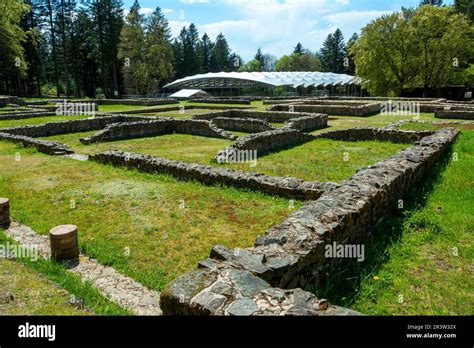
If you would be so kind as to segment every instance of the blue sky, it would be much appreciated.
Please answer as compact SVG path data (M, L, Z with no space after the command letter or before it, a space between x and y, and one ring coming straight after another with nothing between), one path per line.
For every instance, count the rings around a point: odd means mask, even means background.
M172 33L175 37L184 25L188 26L192 22L197 25L201 36L205 31L213 40L220 31L225 35L232 49L239 54L246 60L252 59L257 49L261 47L263 52L279 56L290 53L299 41L305 48L315 51L319 49L327 35L337 28L342 30L347 41L354 32L359 32L361 28L374 19L384 14L399 10L402 6L410 7L419 5L419 0L236 0L141 0L142 13L149 13L157 6L161 7L170 23ZM125 8L129 8L134 0L124 0ZM450 5L453 0L444 1Z

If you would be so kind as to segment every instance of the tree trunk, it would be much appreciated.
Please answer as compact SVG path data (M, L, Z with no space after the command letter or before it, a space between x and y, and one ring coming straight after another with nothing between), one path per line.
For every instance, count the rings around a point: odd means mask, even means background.
M61 29L63 48L63 61L65 78L66 90L66 94L68 98L70 95L69 75L68 70L67 48L66 34L65 27L64 6L64 0L61 0Z
M48 6L49 16L50 28L52 44L53 55L54 63L55 78L57 93L57 97L60 97L60 91L58 73L57 61L56 48L55 36L54 31L53 18L52 11L51 0L48 0Z

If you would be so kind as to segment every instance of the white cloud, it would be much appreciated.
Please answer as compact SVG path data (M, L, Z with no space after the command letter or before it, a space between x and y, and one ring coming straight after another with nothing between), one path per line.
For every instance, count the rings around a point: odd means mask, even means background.
M355 32L359 32L361 28L377 17L390 11L342 11L350 4L349 0L220 0L221 2L231 7L239 20L228 20L199 26L200 31L207 31L212 38L220 32L224 33L233 49L247 60L252 58L259 46L266 53L270 53L278 56L291 53L298 42L302 43L305 48L315 51L319 49L327 36L338 28L342 30L347 40Z
M206 31L212 40L221 32L225 35L232 49L239 54L246 60L252 59L258 47L261 47L264 53L268 53L278 56L291 53L298 42L301 42L304 47L314 51L319 50L327 35L340 28L347 39L375 18L390 11L344 11L351 2L347 0L214 0L225 6L229 7L231 17L224 20L210 23L202 23L197 27L202 36ZM175 21L170 21L172 36L178 36L183 26L189 26L190 22L187 18L182 17ZM211 2L208 0L180 0L181 3L191 4Z
M325 17L332 25L341 29L345 35L350 37L352 33L357 31L366 25L374 19L378 18L385 14L392 13L389 11L347 11L349 12L344 12L327 15Z
M139 14L147 15L153 12L156 9L146 7L142 7L144 8L141 8L139 12L141 13Z
M236 17L243 19L232 21L223 21L199 26L200 31L207 31L210 36L214 37L220 32L224 33L233 49L247 60L252 58L259 46L266 53L270 53L278 56L291 53L298 42L302 43L305 47L315 50L319 48L320 44L329 33L329 28L325 28L321 21L323 15L342 6L330 0L286 0L282 1L268 0L251 1L247 0L221 0L225 5L232 6Z
M139 12L140 14L145 15L151 14L155 9L147 7L142 7ZM124 17L128 16L128 15L130 11L129 9L125 9L123 13L124 13Z
M169 21L169 24L172 36L175 37L179 36L180 33L183 27L190 27L188 26L192 23L191 22L185 21Z

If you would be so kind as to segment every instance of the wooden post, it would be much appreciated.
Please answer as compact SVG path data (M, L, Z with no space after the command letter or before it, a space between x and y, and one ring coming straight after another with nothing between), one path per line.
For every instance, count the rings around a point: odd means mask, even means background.
M77 232L77 227L74 225L61 225L54 228L50 230L51 256L54 260L59 261L77 260L79 257L79 250Z
M0 226L9 226L10 224L10 208L9 199L7 198L0 198Z

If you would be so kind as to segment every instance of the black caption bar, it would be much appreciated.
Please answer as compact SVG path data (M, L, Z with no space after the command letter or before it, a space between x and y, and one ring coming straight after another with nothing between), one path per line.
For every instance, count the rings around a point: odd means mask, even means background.
M177 344L196 345L255 344L259 345L274 344L294 346L296 344L343 344L402 345L430 346L443 345L472 347L474 322L473 317L267 317L263 318L209 317L87 317L1 317L0 322L0 347L5 348L16 346L52 346L95 345L106 346L129 345L134 347L149 344Z

